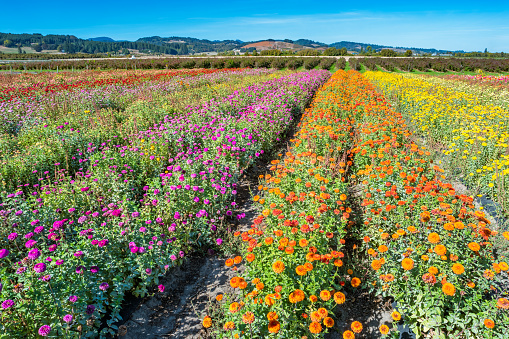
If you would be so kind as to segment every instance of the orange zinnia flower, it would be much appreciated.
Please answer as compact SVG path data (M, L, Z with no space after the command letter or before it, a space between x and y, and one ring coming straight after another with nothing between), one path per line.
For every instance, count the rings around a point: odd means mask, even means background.
M443 284L442 289L443 293L447 295L452 296L455 294L455 288L453 284L445 282L447 283Z
M280 323L276 320L271 320L268 325L268 329L270 333L278 333L280 329Z
M329 328L333 327L334 325L334 320L330 317L326 317L323 321L324 325Z
M445 255L447 251L446 247L443 245L436 245L434 249L435 253L442 256L443 255Z
M331 297L331 293L327 290L322 290L320 293L320 298L324 301L328 301Z
M285 267L284 263L278 260L274 263L273 263L272 267L274 271L276 274L280 274L285 268Z
M303 300L305 296L303 291L299 289L296 289L294 292L290 293L289 297L289 301L292 303L296 303L301 301Z
M509 300L505 298L499 298L497 302L497 307L500 308L505 309L509 309Z
M493 320L489 319L485 319L484 322L484 324L487 328L492 329L494 328L495 324Z
M351 325L352 331L356 333L360 333L361 332L363 328L362 324L358 321L354 321Z
M322 326L317 322L311 322L310 326L309 324L309 329L311 333L316 334L320 333L322 330Z
M428 241L433 244L435 244L439 242L440 242L440 236L436 233L433 232L428 235Z
M334 301L338 304L343 304L345 302L346 298L346 296L341 292L336 292L333 297L334 297Z
M358 287L361 283L361 280L359 278L356 277L352 278L351 283L351 284L354 288Z
M203 320L202 324L204 328L207 328L211 327L212 323L212 318L209 316L205 316Z
M462 274L463 272L464 274L464 266L461 264L457 263L452 266L452 268L453 272L458 275Z
M346 339L353 339L355 338L355 334L351 331L348 330L343 333L343 338Z
M240 277L233 277L232 279L231 277L230 284L232 288L238 288L241 281L242 281Z
M386 252L388 249L389 248L385 245L382 245L378 247L379 252L382 253Z
M296 267L296 272L299 276L303 276L307 273L307 269L302 265L300 265Z
M380 333L384 335L388 334L390 330L388 326L386 325L381 325L379 328Z
M398 321L401 320L401 315L398 311L394 311L391 313L391 317L392 317L394 321Z
M240 306L239 308L239 303L235 302L233 303L229 306L229 310L231 313L235 313L239 310Z
M478 252L480 250L480 246L479 244L475 242L472 242L468 244L469 249L475 252Z
M253 323L255 318L253 313L251 312L246 312L242 317L242 319L245 324L249 324Z
M402 260L402 265L403 269L408 271L409 270L413 269L414 265L414 261L413 260L409 258L406 258Z
M249 263L250 262L254 261L255 257L256 256L252 253L248 253L250 254L247 254L246 259Z
M232 330L235 328L235 324L233 322L229 321L224 324L223 328L225 331Z
M278 318L278 316L276 312L270 312L267 315L267 319L270 321L279 319Z

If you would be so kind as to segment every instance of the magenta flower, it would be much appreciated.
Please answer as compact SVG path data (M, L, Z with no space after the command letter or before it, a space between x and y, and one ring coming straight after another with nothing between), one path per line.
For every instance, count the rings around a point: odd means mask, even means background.
M109 284L105 282L103 283L101 283L99 287L102 291L106 291L109 287Z
M35 248L31 250L30 250L28 254L28 258L32 260L35 260L39 258L41 254L41 252L37 249L39 248Z
M82 193L83 192L87 192L90 188L91 187L83 187L85 188L81 188Z
M161 284L157 286L159 287L158 288L159 292L161 292L161 293L165 291L165 286Z
M8 256L10 252L6 249L0 249L0 259L4 258Z
M48 325L44 325L40 327L38 331L39 335L43 336L47 336L51 331L51 327Z
M78 296L74 295L69 297L69 301L73 303L77 301L78 300Z
M73 316L70 314L68 314L63 317L63 321L67 323L71 323L73 319Z
M217 244L220 245L224 242L223 241L221 238L218 238L216 241Z
M6 300L2 302L2 307L3 309L7 309L13 306L14 306L14 301L10 299Z
M36 263L34 267L34 271L38 273L43 273L46 269L46 264L44 263Z

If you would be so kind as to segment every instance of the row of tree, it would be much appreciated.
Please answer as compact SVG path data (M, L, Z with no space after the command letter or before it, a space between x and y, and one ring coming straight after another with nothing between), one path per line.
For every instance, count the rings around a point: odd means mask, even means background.
M254 57L240 58L230 57L228 58L186 58L156 59L118 59L76 60L36 62L24 63L20 62L8 64L0 64L0 70L26 71L37 70L57 70L62 71L66 70L125 69L167 69L190 68L211 68L215 69L230 68L259 68L296 69L302 67L306 69L312 69L318 67L324 69L330 69L335 63L337 68L345 69L346 61L344 58L322 58L318 57L312 58L293 57L289 58L267 57Z
M18 52L23 47L31 47L34 51L39 52L43 50L55 50L66 53L74 53L97 54L99 53L124 54L130 49L138 50L142 53L147 53L177 55L187 55L189 51L185 43L167 43L159 45L143 41L138 41L134 42L126 41L113 42L107 41L95 41L80 39L74 36L68 35L54 35L28 34L20 34L0 33L0 41L6 47L19 47Z

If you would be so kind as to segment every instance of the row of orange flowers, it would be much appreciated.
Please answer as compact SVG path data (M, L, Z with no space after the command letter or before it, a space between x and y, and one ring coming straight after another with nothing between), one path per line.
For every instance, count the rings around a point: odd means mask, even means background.
M442 170L434 165L429 152L416 144L401 115L392 110L382 94L376 92L375 87L359 73L352 73L346 83L355 85L355 90L344 98L356 101L355 116L355 167L357 184L363 188L361 202L364 223L359 233L364 239L373 277L372 285L385 296L393 296L405 321L418 336L477 338L509 338L509 325L507 292L508 266L504 259L495 257L491 241L494 236L505 236L509 241L509 233L499 234L490 228L490 222L483 212L475 209L472 197L458 193L451 184L443 182Z
M277 333L277 337L292 338L304 336L321 336L334 326L334 310L346 302L344 287L355 288L361 285L361 280L346 269L343 262L344 254L341 250L345 242L344 237L352 212L347 201L347 182L345 178L351 164L351 139L352 121L347 117L341 117L336 109L339 103L336 97L341 79L346 73L342 72L334 75L318 92L311 106L302 117L300 124L301 129L291 141L291 146L286 154L280 154L281 160L272 160L271 174L262 175L259 195L254 196L254 200L260 207L261 212L249 231L235 234L244 242L243 255L227 260L226 265L236 269L239 263L247 267L245 271L231 279L230 284L237 292L217 298L220 306L213 314L204 318L203 325L213 331L217 337L266 337ZM355 320L344 333L344 338L354 338L354 333L361 333L363 325ZM381 329L388 332L388 328L385 324Z

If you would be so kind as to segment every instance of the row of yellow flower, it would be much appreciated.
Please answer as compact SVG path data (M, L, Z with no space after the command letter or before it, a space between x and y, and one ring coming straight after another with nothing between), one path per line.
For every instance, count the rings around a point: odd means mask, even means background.
M496 199L507 210L509 206L509 180L506 180L509 173L509 110L503 107L485 103L484 99L474 94L456 90L451 86L449 80L447 86L440 80L379 72L365 72L366 77L370 80L390 99L394 100L400 112L409 119L413 129L421 136L425 137L425 141L429 146L442 150L444 161L450 164L450 168L459 171L465 181L473 188ZM458 88L463 88L461 82L457 82Z
M509 334L509 303L503 283L508 277L508 264L502 260L495 260L491 240L498 234L489 228L490 223L482 212L475 210L472 197L458 194L450 184L442 182L443 170L433 164L429 152L412 142L412 133L407 129L403 116L392 109L383 94L377 93L374 85L357 73L350 78L358 88L355 135L357 144L354 149L358 183L363 189L361 205L363 210L364 227L362 233L367 253L371 258L371 268L375 279L373 285L386 296L393 296L405 320L419 337L426 335L439 338L507 338ZM411 115L415 124L427 131L432 120L445 131L446 117L459 118L453 111L455 100L468 102L466 95L452 93L436 87L432 88L426 82L384 73L368 72L367 77L390 95L398 95L403 110ZM492 120L501 122L504 117L492 115ZM496 136L499 144L501 136L493 130L492 139ZM434 130L429 133L435 136L441 131ZM484 114L488 116L487 112L479 112L478 119ZM509 232L503 234L509 241Z

